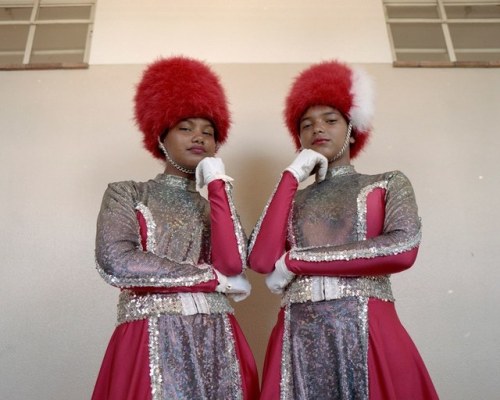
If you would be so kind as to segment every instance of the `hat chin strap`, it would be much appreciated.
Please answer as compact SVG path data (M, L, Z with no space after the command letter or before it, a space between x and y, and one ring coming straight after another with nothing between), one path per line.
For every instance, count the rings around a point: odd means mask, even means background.
M352 129L352 125L350 121L349 123L348 128L346 135L345 140L342 147L339 151L332 159L328 160L329 165L330 164L336 161L342 157L347 149L349 145L351 136Z
M175 168L181 172L185 173L186 174L194 175L196 170L192 169L188 169L183 167L178 164L171 158L162 142L161 142L159 138L158 143L159 141L159 147L164 154L166 158L167 161Z

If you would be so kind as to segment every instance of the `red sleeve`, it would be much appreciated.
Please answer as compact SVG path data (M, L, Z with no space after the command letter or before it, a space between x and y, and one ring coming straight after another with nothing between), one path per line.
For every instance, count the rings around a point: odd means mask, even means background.
M382 256L374 258L362 258L350 260L339 260L331 261L313 262L298 260L290 260L288 253L285 261L289 270L298 275L344 276L362 276L385 275L400 272L411 267L415 261L418 251L418 246L408 251L394 255Z
M246 240L237 214L233 207L231 207L230 200L226 189L226 185L231 185L221 179L217 179L209 183L208 188L208 197L210 204L211 226L211 260L214 267L223 274L227 276L232 276L240 274L243 269L246 257Z
M201 283L191 286L167 287L136 287L132 288L133 292L139 294L145 293L149 294L156 293L211 293L214 293L217 286L218 282L216 278L206 282Z
M254 229L250 242L248 263L251 268L257 272L262 273L270 273L274 268L275 263L285 251L289 216L292 206L294 197L298 187L298 183L295 177L289 172L285 171L261 218Z

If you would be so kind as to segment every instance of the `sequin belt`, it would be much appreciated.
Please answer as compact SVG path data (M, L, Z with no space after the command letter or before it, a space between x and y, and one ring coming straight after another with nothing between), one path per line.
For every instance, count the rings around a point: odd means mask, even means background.
M117 324L143 319L163 314L178 315L210 314L217 313L232 313L234 312L225 295L218 293L178 293L156 294L137 294L130 290L123 290L120 294L117 309L118 309Z
M389 276L351 277L334 277L312 276L299 276L287 288L282 298L282 306L292 303L301 303L309 301L316 302L328 300L338 299L346 297L368 297L375 298L387 301L394 301L392 293L391 284Z

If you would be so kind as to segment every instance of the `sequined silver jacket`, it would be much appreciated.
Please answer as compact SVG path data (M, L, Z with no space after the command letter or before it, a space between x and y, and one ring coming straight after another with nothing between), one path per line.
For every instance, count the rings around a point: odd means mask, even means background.
M285 291L282 303L329 300L350 296L376 297L385 300L393 300L389 278L389 274L408 268L413 262L421 237L418 211L412 187L408 179L399 170L377 175L359 175L351 165L330 169L325 181L311 185L292 196L298 185L288 178L285 185L278 185L252 235L250 246L250 261L253 257L263 266L272 266L288 247L287 267L298 276ZM277 218L266 214L273 213L282 215ZM276 235L272 235L272 226L276 226ZM290 211L286 213L281 212L283 207ZM278 250L274 251L268 246L275 246ZM281 232L285 230L286 223L286 238ZM260 240L259 236L265 237L267 241ZM285 214L289 222L283 221Z
M191 287L216 279L211 263L210 210L208 202L196 191L194 181L160 173L155 179L142 183L129 181L110 184L104 195L97 223L96 252L97 269L107 283L121 288L136 287L160 287L164 288ZM142 246L138 213L145 219L147 228L147 250ZM242 229L236 216L234 229L242 236Z

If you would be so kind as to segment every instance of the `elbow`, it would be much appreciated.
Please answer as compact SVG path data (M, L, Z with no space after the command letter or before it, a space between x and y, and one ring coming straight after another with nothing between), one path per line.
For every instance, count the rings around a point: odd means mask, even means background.
M407 269L414 265L417 258L418 250L418 246L414 248L410 250L405 253L403 253L404 255L404 260L405 262L403 263L404 269Z
M415 247L415 248L400 254L398 258L399 263L398 261L399 266L398 271L394 271L396 272L400 272L408 269L413 266L416 260L418 252L419 247Z
M227 276L235 276L240 274L243 272L243 268L241 264L242 263L237 264L225 265L217 265L214 263L213 267L224 275Z
M257 257L255 257L252 253L248 258L248 266L254 271L261 274L267 274L273 271L274 267L274 262L270 262L267 260Z
M228 253L228 252L225 253L221 251L216 251L212 253L211 261L212 265L216 270L220 272L226 276L232 276L239 275L243 270L244 264L243 266L244 261L239 252Z

